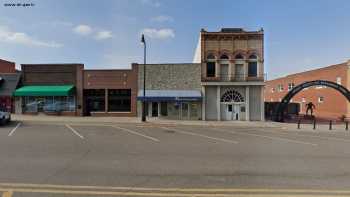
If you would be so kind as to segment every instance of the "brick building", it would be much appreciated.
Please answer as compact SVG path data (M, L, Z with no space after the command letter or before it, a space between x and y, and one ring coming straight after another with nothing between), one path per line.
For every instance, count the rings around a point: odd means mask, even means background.
M319 80L325 80L335 82L349 89L350 87L350 61L313 70L289 75L279 78L273 80L267 81L264 92L265 98L264 97L265 102L280 102L287 93L290 90L297 85L306 81ZM332 88L324 86L315 86L304 89L292 98L291 103L300 103L300 113L305 115L305 104L311 102L316 106L314 113L316 117L325 118L335 118L350 117L350 105L346 98L340 93Z
M8 61L0 59L0 108L5 111L12 112L14 111L14 104L12 95L18 85L20 78L20 73L16 72L15 65L15 63L13 62Z
M42 113L52 115L62 115L81 116L85 115L98 116L136 116L137 75L137 68L113 70L85 70L83 64L22 64L22 85L15 91L16 101L16 113L33 114Z
M83 79L82 75L84 66L83 64L21 64L22 78L22 86L16 90L14 94L16 97L16 113L33 114L41 113L59 115L75 115L79 116L83 115L83 93Z
M136 65L132 65L132 69L94 70L84 70L84 114L94 116L136 116L137 111L136 107L137 87L137 69L138 69Z
M8 61L6 60L0 59L0 73L15 73L16 71L15 67L15 63L13 62Z
M202 118L205 120L264 120L264 105L263 100L264 74L264 35L263 30L255 31L246 31L240 28L224 28L217 32L210 32L203 30L200 33L199 43L195 55L194 62L199 62L201 65L201 81L203 98L202 107Z

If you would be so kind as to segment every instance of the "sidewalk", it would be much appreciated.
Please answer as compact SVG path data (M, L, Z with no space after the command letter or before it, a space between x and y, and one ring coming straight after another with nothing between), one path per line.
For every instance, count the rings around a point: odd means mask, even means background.
M184 125L210 126L238 126L261 127L283 127L284 124L275 122L248 121L207 121L195 120L197 121L189 120L171 120L151 118L147 119L145 123L141 122L140 117L86 117L72 116L74 117L62 116L32 115L24 115L12 114L12 121L30 122L65 123L82 123L93 124L116 123L142 124L149 124Z

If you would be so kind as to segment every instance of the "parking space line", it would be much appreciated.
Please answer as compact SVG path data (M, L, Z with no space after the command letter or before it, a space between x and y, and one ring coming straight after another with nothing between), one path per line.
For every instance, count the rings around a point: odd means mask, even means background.
M201 137L213 140L220 141L233 144L238 144L238 141L231 140L220 138L213 137L205 135L200 134L187 131L179 130L174 128L160 127L161 128L165 130L174 131L178 132L179 133L195 136Z
M314 146L318 146L318 144L302 141L289 139L287 138L276 137L263 135L248 133L237 132L224 130L216 128L212 128L215 130L219 131L226 132L234 134L246 135L258 137L269 139L276 140L284 141L294 143L308 145Z
M344 139L335 137L331 137L321 136L310 135L295 133L296 137L297 136L310 137L321 139L328 140L335 140L345 142L350 142L350 139ZM263 131L265 132L269 132L279 134L286 135L290 134L294 134L294 133L290 133L286 131L282 132L268 131Z
M129 133L136 135L141 136L147 139L158 142L160 141L159 139L146 135L143 134L133 130L117 126L113 125L114 126L110 126L117 129L122 130Z
M9 191L7 191L3 192L2 197L12 197L13 193L11 190Z
M84 139L84 136L83 136L73 128L69 125L68 124L64 125L69 129L76 135L82 139Z
M8 136L12 136L16 130L21 124L22 123L19 123L15 126L17 127L15 127L9 132Z

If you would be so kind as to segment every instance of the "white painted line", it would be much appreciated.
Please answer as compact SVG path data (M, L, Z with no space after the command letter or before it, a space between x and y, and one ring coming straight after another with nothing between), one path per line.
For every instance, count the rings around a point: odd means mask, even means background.
M17 127L15 127L9 132L8 136L12 136L16 130L21 124L22 123L19 123L15 126Z
M69 125L68 124L64 125L69 129L76 135L82 139L84 139L84 136L83 136L73 128Z
M308 142L301 141L289 139L287 138L275 137L262 135L249 133L238 132L223 130L216 128L212 128L215 130L219 131L226 132L234 134L246 135L258 137L269 139L276 140L284 141L294 143L307 145L318 146L317 144Z
M171 131L175 131L179 133L195 136L197 136L213 140L220 141L233 144L237 144L239 142L237 141L231 140L220 138L213 137L205 135L200 134L187 131L179 130L174 128L160 127L160 128Z
M134 131L130 129L125 128L113 125L114 126L110 126L117 129L122 130L129 133L136 135L141 136L147 139L158 142L160 141L159 139L149 136L143 134L136 131Z
M350 139L345 139L333 137L320 136L310 135L309 135L297 133L295 135L299 136L308 137L316 138L320 139L329 140L335 140L345 142L350 142ZM265 132L269 132L279 134L285 135L289 135L289 134L293 135L295 133L291 133L286 131L281 132L271 131L263 131Z

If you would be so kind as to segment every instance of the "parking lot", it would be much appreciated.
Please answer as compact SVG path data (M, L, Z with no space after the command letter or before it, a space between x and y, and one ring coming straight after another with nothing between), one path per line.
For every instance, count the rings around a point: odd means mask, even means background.
M234 188L244 189L251 193L258 189L272 189L270 192L279 191L283 193L285 188L293 192L305 189L317 192L346 190L350 185L350 132L341 130L320 132L309 130L299 130L291 128L232 126L204 126L152 124L129 124L123 123L117 124L57 123L13 122L0 128L0 191L9 196L40 196L49 193L54 196L59 196L83 189L79 195L91 193L100 196L106 194L92 192L113 192L105 195L131 196L133 191L147 188L146 193L163 191L164 196L169 196L168 188L182 188L181 192L189 193L186 189L200 188L196 193L210 192L214 189L223 189L225 195Z

